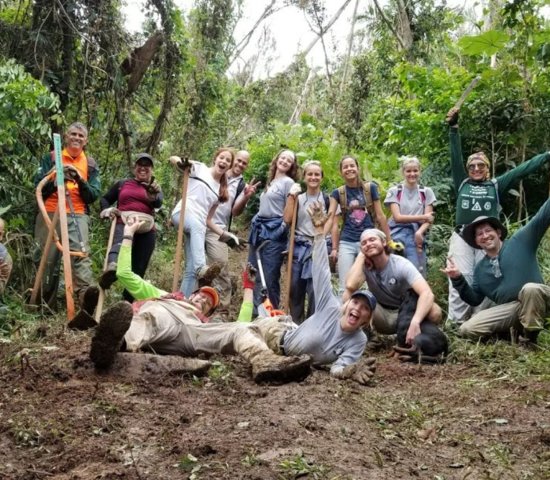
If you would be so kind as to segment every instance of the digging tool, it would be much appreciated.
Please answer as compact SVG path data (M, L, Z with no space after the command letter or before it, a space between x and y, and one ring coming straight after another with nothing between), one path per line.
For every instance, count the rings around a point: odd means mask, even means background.
M275 309L269 298L268 291L261 258L260 251L272 240L264 240L257 248L255 254L256 255L257 267L260 277L262 287L261 291L262 301L258 308L258 312L259 316L266 317L281 315L286 314L281 310Z
M297 213L299 202L298 198L296 195L293 210L292 220L290 228L289 246L288 251L287 264L286 281L287 289L287 293L285 301L284 310L289 311L290 307L291 287L292 274L293 258L295 235L296 223L297 217Z
M189 167L184 170L182 185L182 201L179 219L175 261L173 282L172 285L172 291L174 292L178 290L178 283L181 271L182 252L183 242L183 236L186 202L189 178Z
M476 76L470 83L464 91L461 96L452 108L459 110L467 97L475 87L480 80L481 78L480 76Z
M117 222L117 218L115 215L112 220L110 230L106 252L104 262L103 268L103 272L105 272L109 263L108 260L109 253L112 247L115 231ZM95 322L99 323L103 307L105 296L105 290L100 287L98 302L96 307L95 316Z
M36 275L30 299L29 301L30 305L36 305L39 291L40 291L42 279L46 267L47 259L47 253L51 249L52 244L55 240L56 235L55 231L59 218L59 213L60 212L56 211L51 222L48 232L48 236L44 247L43 252ZM41 197L41 191L40 194Z
M67 316L69 321L73 319L75 312L73 295L72 272L69 245L69 240L66 207L65 202L61 200L65 198L64 176L61 149L61 137L58 133L53 135L54 143L55 160L56 170L56 179L58 195L58 206L62 245L62 249L67 309Z

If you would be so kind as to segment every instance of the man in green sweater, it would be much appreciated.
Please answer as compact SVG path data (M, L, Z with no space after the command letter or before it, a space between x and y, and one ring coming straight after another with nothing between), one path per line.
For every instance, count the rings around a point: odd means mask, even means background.
M475 268L471 284L466 280L452 258L448 259L446 268L442 270L450 279L464 301L473 306L479 305L486 296L496 305L474 315L459 327L459 335L474 338L488 336L498 333L509 332L512 327L520 330L524 339L531 343L536 343L538 334L544 327L545 318L550 315L550 287L544 284L536 257L537 249L546 231L550 225L550 200L547 200L530 222L519 230L509 239L505 241L507 230L496 217L480 216L463 229L462 237L467 244L476 249L482 250L485 255Z
M540 154L495 178L491 178L491 165L487 156L482 152L473 153L468 157L465 169L462 152L460 136L458 126L458 110L454 108L448 112L446 120L449 125L451 169L453 184L456 195L456 212L455 229L449 241L449 251L448 256L452 258L467 281L472 282L474 268L483 256L482 252L466 244L460 234L465 226L481 215L498 218L500 210L500 199L508 191L516 186L520 180L537 171L550 160L550 151ZM486 307L488 302L478 302L479 308L473 308L461 299L453 285L449 281L448 314L449 320L459 325L465 321L478 311Z

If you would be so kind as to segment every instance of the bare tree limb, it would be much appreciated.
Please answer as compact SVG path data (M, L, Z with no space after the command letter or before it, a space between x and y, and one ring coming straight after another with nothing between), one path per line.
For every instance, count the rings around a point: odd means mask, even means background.
M387 17L385 13L380 6L377 0L373 0L374 4L382 19L386 24L392 33L393 33L401 47L404 49L402 50L407 50L407 49L403 40L395 28L391 20Z

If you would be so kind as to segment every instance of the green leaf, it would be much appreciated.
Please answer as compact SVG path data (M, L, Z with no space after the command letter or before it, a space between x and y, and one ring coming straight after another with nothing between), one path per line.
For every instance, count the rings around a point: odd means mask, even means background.
M476 55L483 54L492 55L502 49L509 40L509 35L504 32L497 30L491 30L476 36L465 36L459 39L458 43L465 55Z

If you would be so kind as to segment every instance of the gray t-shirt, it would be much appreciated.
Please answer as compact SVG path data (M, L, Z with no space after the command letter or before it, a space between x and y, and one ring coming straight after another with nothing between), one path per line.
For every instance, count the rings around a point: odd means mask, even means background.
M324 235L317 235L314 240L313 255L313 287L315 294L315 313L295 329L286 332L284 339L284 350L287 355L296 355L307 354L312 356L313 363L317 365L331 364L331 374L339 373L344 367L355 363L361 358L367 342L367 338L364 332L360 329L353 332L344 332L340 325L340 319L342 315L342 304L340 299L333 294L331 283L331 277L325 240Z
M327 213L323 194L320 191L318 195L308 195L306 191L298 196L298 206L296 228L296 234L305 236L313 239L315 232L310 216L307 212L307 208L314 202L321 202L324 213Z
M425 205L432 205L436 199L432 189L424 186L423 193L420 191L418 186L412 189L408 188L404 184L400 195L398 195L398 187L394 186L390 187L387 193L384 203L387 206L393 203L399 204L400 213L404 215L420 215L424 214ZM389 223L390 227L395 226L396 222L391 217Z
M398 255L390 254L388 264L380 271L363 269L365 275L368 288L375 296L381 306L393 309L398 309L402 302L403 297L406 291L411 288L413 283L419 279L423 278L421 274L409 260Z
M267 189L260 195L260 205L258 213L259 216L269 218L283 217L284 208L289 191L295 180L287 176L284 176L273 180Z
M222 228L226 228L229 222L231 215L231 211L233 206L235 202L235 198L239 183L243 177L241 175L228 179L228 199L226 202L219 204L215 212L213 219L214 223Z

